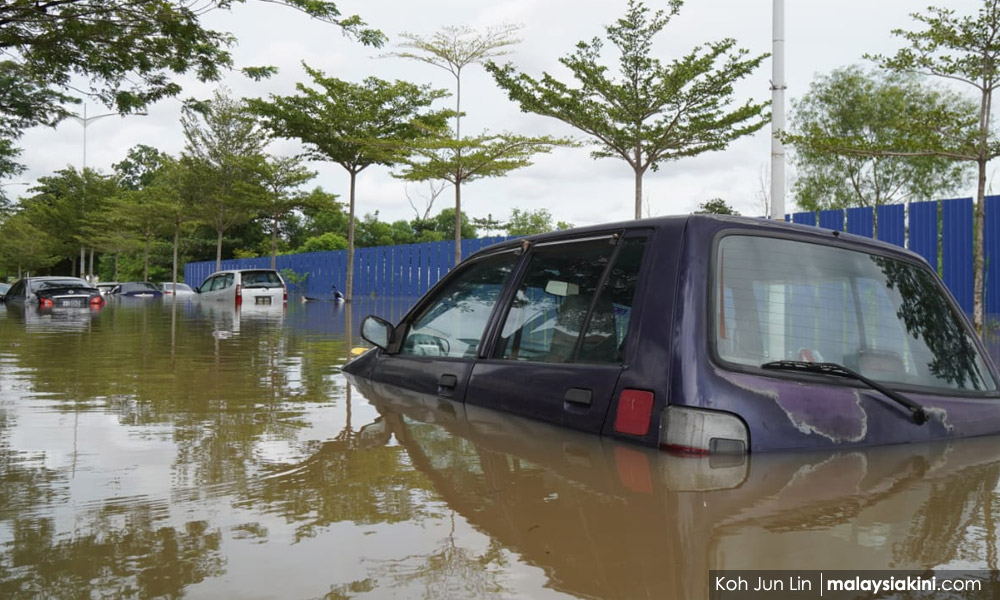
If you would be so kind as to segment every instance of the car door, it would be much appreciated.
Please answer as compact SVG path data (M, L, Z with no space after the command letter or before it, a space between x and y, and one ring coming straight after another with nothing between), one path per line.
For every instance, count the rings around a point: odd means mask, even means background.
M372 379L427 393L461 401L488 324L493 316L499 298L520 258L520 252L513 249L475 259L461 265L442 280L399 326L392 347L394 352L382 354L372 373Z
M536 244L532 249L516 290L491 342L490 354L475 364L465 398L466 403L508 411L578 429L600 432L623 367L623 355L645 244L644 236L624 236L616 233L587 239Z

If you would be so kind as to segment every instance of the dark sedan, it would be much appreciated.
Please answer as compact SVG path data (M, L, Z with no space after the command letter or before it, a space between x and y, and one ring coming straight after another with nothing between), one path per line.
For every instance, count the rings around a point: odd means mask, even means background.
M153 299L162 297L163 293L155 284L147 282L125 282L120 284L112 290L111 295L120 298L146 298Z
M100 308L105 304L98 289L83 279L74 277L54 276L28 277L15 282L3 297L4 302L10 304L34 304L43 309L48 308Z

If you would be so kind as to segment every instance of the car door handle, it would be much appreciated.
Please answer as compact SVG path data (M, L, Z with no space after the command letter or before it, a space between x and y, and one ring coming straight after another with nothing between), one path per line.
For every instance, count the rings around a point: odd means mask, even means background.
M457 386L458 380L457 376L453 374L444 374L439 378L438 389L438 393L442 395L451 395L455 390Z
M592 401L592 390L580 388L571 388L565 393L564 398L565 402L575 405L590 406Z

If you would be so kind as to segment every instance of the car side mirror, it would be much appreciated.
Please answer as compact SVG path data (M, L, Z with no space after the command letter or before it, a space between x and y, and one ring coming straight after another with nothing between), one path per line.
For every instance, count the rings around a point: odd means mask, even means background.
M360 334L363 339L376 346L384 350L388 349L389 342L392 338L394 331L393 325L381 318L369 314L362 322Z

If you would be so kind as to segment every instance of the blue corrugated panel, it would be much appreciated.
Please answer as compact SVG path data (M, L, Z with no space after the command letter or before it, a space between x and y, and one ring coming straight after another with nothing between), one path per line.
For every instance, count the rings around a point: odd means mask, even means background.
M909 249L923 256L934 269L938 271L939 244L938 233L939 229L938 214L940 204L936 201L927 202L911 203L909 207Z
M905 209L904 205L898 204L893 205L884 205L877 207L876 211L877 215L877 235L878 239L901 247L905 247Z
M1000 315L1000 196L986 196L985 202L984 242L985 276L984 287L985 291L984 308L986 314L995 317Z
M845 215L843 209L832 209L830 210L824 210L819 212L819 220L818 218L819 227L837 231L844 231Z
M972 251L972 219L973 203L971 198L942 200L942 245L943 279L965 313L971 313L973 304Z
M814 226L816 225L816 212L800 212L792 215L792 220L794 223L807 225Z
M853 234L865 236L871 238L874 232L874 215L873 210L869 207L856 207L846 209L846 216L847 220L846 231Z

